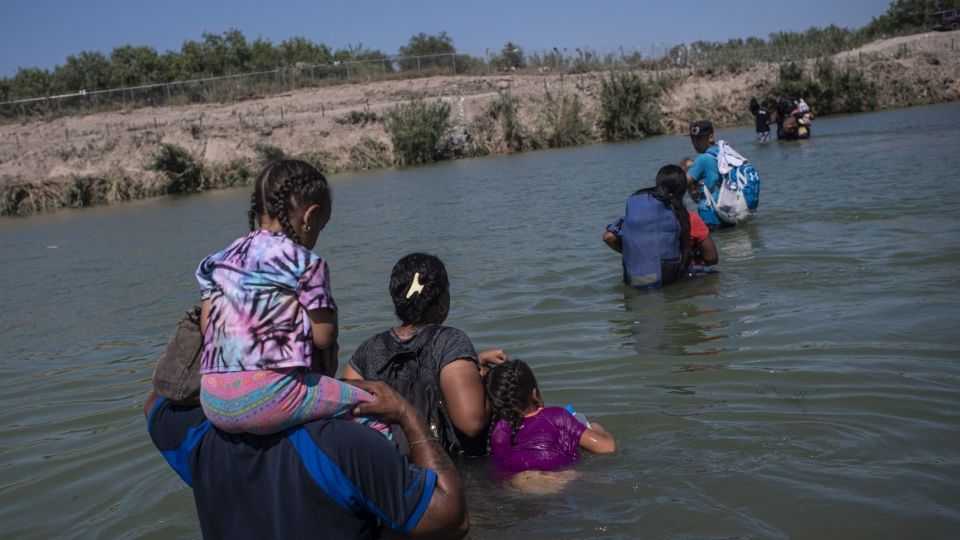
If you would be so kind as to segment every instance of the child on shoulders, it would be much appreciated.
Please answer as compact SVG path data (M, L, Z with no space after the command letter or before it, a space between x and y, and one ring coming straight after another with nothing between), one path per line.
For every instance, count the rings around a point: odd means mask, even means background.
M337 369L337 308L331 294L327 262L311 251L332 213L330 188L324 175L306 162L286 159L269 163L256 178L248 214L250 233L234 241L228 248L204 258L196 273L202 292L200 327L205 340L200 359L201 386L200 401L207 418L218 428L233 433L271 434L316 419L345 415L358 403L373 400L367 392L332 378ZM383 423L359 419L389 436L389 430Z

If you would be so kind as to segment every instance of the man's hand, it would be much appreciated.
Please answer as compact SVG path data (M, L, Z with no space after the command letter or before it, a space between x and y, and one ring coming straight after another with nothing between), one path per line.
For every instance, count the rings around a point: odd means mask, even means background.
M375 416L385 423L402 423L403 418L414 412L408 401L382 381L348 380L346 382L364 390L374 396L374 401L362 403L353 409L353 415L358 416Z
M470 525L464 496L458 473L450 458L435 438L428 435L428 430L422 416L405 398L381 381L349 380L347 382L374 395L373 402L362 403L353 409L353 414L357 416L369 415L378 416L382 422L399 424L407 440L416 443L410 446L410 461L421 467L431 469L437 474L437 483L429 504L420 520L411 532L411 536L426 538L462 538L468 533Z

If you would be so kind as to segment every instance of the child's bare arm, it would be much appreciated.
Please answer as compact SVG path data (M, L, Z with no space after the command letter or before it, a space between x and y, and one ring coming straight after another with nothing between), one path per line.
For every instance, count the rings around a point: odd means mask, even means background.
M311 322L312 337L314 346L319 349L324 349L336 342L338 335L338 324L336 315L333 310L325 308L320 308L308 311L308 315Z
M589 451L596 453L613 453L616 449L616 443L612 435L608 432L598 423L591 423L589 428L585 430L581 436L579 446Z
M338 332L338 326L335 311L328 309L322 308L311 310L308 313L311 323L312 338L314 346L312 365L312 370L332 377L336 372L339 364L337 355L339 347L337 342Z
M208 297L207 299L202 300L201 305L200 321L199 322L201 338L206 335L206 330L208 325L209 315L211 307L211 303Z

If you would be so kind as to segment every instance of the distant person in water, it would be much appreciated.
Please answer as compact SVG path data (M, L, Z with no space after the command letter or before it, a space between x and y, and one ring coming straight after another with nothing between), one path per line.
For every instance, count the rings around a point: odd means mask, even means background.
M532 370L526 363L520 360L508 360L492 367L486 377L486 390L493 412L493 427L490 438L490 452L500 474L512 474L530 470L551 471L570 466L580 461L580 448L597 453L610 453L616 450L614 437L598 423L583 423L563 407L547 407Z
M716 264L718 258L715 245L705 224L697 217L687 210L683 203L683 197L687 188L686 173L680 166L671 164L663 167L657 173L655 187L642 189L628 197L624 214L619 220L609 225L603 235L604 244L622 255L621 259L625 283L633 287L647 289L670 284L691 272L691 260L701 267Z
M757 171L748 160L737 152L725 141L716 139L712 123L708 120L701 120L690 124L690 137L693 147L699 154L687 171L688 188L697 195L691 197L698 202L698 214L711 231L745 222L753 218L756 214L759 202L760 177Z
M756 134L755 143L761 143L769 142L771 140L769 123L770 122L768 109L753 96L750 102L750 110L755 118L755 126Z
M788 140L808 139L811 135L812 122L814 115L809 106L800 95L794 101L784 98L779 100L777 106L777 134L778 140Z

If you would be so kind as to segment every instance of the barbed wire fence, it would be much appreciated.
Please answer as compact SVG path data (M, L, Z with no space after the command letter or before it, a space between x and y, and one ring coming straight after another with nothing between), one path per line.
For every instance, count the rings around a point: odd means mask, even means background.
M525 67L505 66L489 48L483 56L454 53L413 56L400 56L319 64L304 64L268 70L89 91L83 89L70 93L0 102L0 119L21 121L53 115L87 113L106 110L242 100L310 87L393 79L404 79L435 75L503 75L507 73L583 73L591 71L618 69L646 71L655 76L662 72L679 73L710 72L724 69L735 72L759 63L778 63L822 57L833 53L816 44L783 47L701 48L697 44L627 49L620 47L597 50L585 47L570 47L525 51ZM860 63L878 56L858 54L845 56L844 63ZM896 55L909 55L916 46L904 44L897 50ZM949 50L955 46L951 38Z

